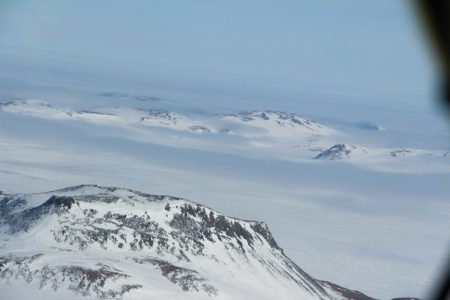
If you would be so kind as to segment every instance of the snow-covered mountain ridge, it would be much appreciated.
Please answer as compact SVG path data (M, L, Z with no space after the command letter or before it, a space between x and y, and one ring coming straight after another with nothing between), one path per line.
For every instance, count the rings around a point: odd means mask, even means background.
M137 106L129 106L127 102L116 106L97 105L90 107L83 106L78 109L52 104L44 100L30 99L12 99L0 102L0 110L9 114L16 114L39 119L44 119L59 123L66 122L75 126L80 125L98 131L99 135L112 130L118 137L177 148L185 148L225 153L247 157L258 157L299 162L319 163L317 161L339 161L373 169L394 172L449 172L448 150L427 148L406 147L402 144L394 145L385 145L382 139L370 145L346 132L293 113L272 110L243 112L223 114L204 113L192 114L178 112L147 104L143 107ZM378 128L371 134L384 134L386 130ZM417 161L432 161L423 165Z
M140 125L152 127L164 127L180 131L199 133L226 133L247 136L262 136L267 135L273 138L289 136L328 135L336 132L330 128L301 116L291 113L272 111L241 112L237 114L213 115L201 118L189 116L175 112L161 109L147 108L115 107L100 107L94 110L75 110L65 107L56 106L42 100L32 99L14 99L7 101L0 102L0 108L7 112L21 114L50 119L82 120L97 123L108 123L118 125ZM235 128L240 125L261 129L258 134L245 132L241 130L230 130L226 125L230 125Z
M230 114L222 115L221 118L229 122L244 124L255 127L263 128L272 135L291 138L294 136L320 135L325 136L335 134L338 132L324 125L320 124L305 117L290 113L278 111L253 111L251 112L242 112L235 114Z
M34 289L39 300L39 295L56 299L68 291L73 296L109 299L210 299L274 299L278 297L285 299L372 299L364 294L326 282L314 279L288 258L275 240L265 223L254 221L246 221L225 216L207 207L181 198L148 194L120 188L83 185L40 194L0 194L0 201L0 291L8 295L13 295L19 285Z

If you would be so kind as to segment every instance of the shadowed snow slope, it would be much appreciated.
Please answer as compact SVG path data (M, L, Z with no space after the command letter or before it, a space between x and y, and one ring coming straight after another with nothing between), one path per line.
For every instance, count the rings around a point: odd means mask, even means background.
M64 297L76 298L84 296L91 298L122 299L200 299L207 298L228 299L371 299L363 294L312 278L288 258L272 236L266 224L261 222L241 220L225 216L209 208L184 199L167 196L152 195L126 189L88 185L83 185L46 193L34 194L0 194L0 207L1 238L0 247L0 292L11 299L24 296L27 291L37 299L60 299Z

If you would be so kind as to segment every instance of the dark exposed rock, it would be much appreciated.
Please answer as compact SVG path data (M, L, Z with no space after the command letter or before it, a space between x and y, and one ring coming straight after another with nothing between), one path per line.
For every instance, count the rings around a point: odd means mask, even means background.
M117 92L103 92L105 93L100 93L99 95L104 97L120 99L125 100L136 100L144 102L158 102L162 100L158 97L143 94L139 95L133 95L125 93Z
M186 204L181 207L181 214L175 214L169 225L177 229L188 237L194 240L202 240L207 239L212 241L212 235L218 236L218 237L222 235L231 238L244 239L251 248L253 244L253 238L252 234L242 226L240 222L232 219L229 219L222 215L215 217L213 213L207 215L205 209L197 205L196 207L190 204ZM239 245L243 252L246 252L242 246L242 242L237 241L238 246ZM198 222L194 217L200 217L203 222Z
M71 209L72 205L76 202L75 201L74 199L70 197L59 196L53 196L41 205L43 208L48 207L52 207L56 209L56 211L63 211L66 209Z
M54 238L59 242L65 242L72 245L76 245L79 249L84 250L92 244L98 244L106 249L108 242L116 244L118 248L122 248L127 244L131 250L137 251L146 248L152 248L155 244L161 250L168 250L167 239L167 234L156 222L152 221L148 215L138 216L134 215L130 216L124 214L120 214L108 212L101 218L92 219L88 218L84 220L87 226L80 228L76 228L66 225L64 221L61 221L62 226L57 230L54 231ZM128 241L125 235L120 232L124 227L132 230L132 239ZM115 226L117 229L107 229L96 226L97 223L103 224L108 223Z
M166 261L160 259L149 257L145 257L143 258L133 258L131 259L137 263L144 264L150 264L159 267L163 276L167 278L172 282L180 286L184 291L188 291L192 290L197 291L203 290L205 292L210 296L217 296L218 292L216 288L211 285L206 283L207 280L199 275L197 271L189 269L176 266Z
M194 132L203 133L210 133L211 131L210 129L204 126L198 125L194 125L196 126L190 126L189 129Z
M356 128L363 130L375 131L379 131L383 129L379 126L375 124L368 122L356 122L358 123L354 124Z
M287 122L288 123L299 125L307 128L312 130L312 124L320 129L321 125L305 118L292 113L283 112L279 111L262 111L264 112L256 111L251 112L242 112L235 114L223 115L226 116L231 116L236 117L240 120L244 122L250 122L259 119L266 121L271 119L271 118L275 119L280 126L284 126Z
M281 250L281 249L277 244L275 240L269 230L268 227L265 223L261 222L255 222L255 223L251 225L251 227L253 230L259 234L264 237L264 238L272 248Z
M357 147L353 145L345 144L337 144L320 153L313 158L315 159L336 160L347 158L356 153L359 154L368 154L368 150L363 148Z
M124 284L115 289L105 287L107 282L115 282L121 279L128 279L129 275L105 265L97 264L96 268L90 268L79 266L65 265L52 267L46 264L41 268L33 270L30 266L33 262L41 258L43 254L39 254L30 257L6 256L0 257L0 278L8 280L15 278L22 278L29 283L33 281L37 282L41 288L49 285L55 291L66 285L68 289L75 293L84 296L96 296L101 299L121 299L123 295L133 289L137 289L143 287L141 285L131 284Z
M405 149L401 149L399 150L395 150L390 152L390 155L393 157L404 156L412 153L412 151Z
M374 298L372 298L358 291L350 290L342 287L336 284L326 281L318 281L320 282L332 289L336 292L342 295L345 299L358 300L377 300Z
M14 212L25 207L27 203L27 202L24 198L18 197L19 198L4 196L0 201L0 217L2 218L13 213Z
M26 201L20 198L15 201L8 198L3 199L0 204L0 216L2 217L2 221L8 225L10 233L14 233L20 231L28 231L32 225L44 216L48 214L61 214L71 209L75 201L72 197L67 197L51 196L48 200L39 206L17 211L17 209L22 208L26 205Z
M351 150L357 149L353 146L349 146L345 144L337 144L335 145L314 157L314 159L328 159L332 160L337 159L341 159L349 155L353 151Z

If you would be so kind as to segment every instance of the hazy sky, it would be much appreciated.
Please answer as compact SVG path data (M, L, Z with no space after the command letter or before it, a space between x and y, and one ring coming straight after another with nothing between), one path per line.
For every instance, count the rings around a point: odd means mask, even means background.
M280 79L386 91L421 93L430 81L430 63L415 24L409 2L386 0L369 1L349 0L342 1L310 0L256 1L252 0L234 1L202 0L149 1L145 0L82 0L72 1L26 0L22 1L4 0L0 4L0 48L11 47L28 51L43 50L110 59L136 62L143 66L159 65Z

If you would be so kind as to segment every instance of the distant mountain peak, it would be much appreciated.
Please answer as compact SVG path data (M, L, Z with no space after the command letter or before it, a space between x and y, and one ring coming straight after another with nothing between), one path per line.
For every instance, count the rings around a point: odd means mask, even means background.
M357 147L357 146L352 145L348 144L336 144L324 151L315 156L314 159L336 160L339 160L347 158L356 153L357 154L367 154L368 152L366 149Z

